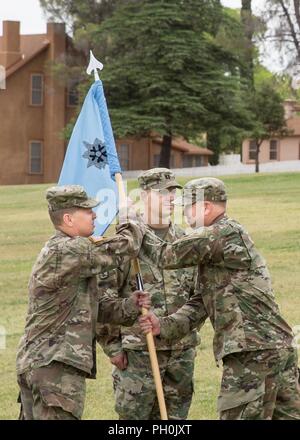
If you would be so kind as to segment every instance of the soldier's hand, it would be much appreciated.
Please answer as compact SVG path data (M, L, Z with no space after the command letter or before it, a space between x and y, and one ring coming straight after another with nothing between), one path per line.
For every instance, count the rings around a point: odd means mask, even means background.
M148 312L148 314L147 315L143 315L139 317L139 324L142 330L145 334L152 332L154 336L159 335L160 333L160 322L156 315L152 312Z
M110 362L119 369L121 370L125 370L127 367L128 363L127 354L124 352L121 353L111 358L110 357Z
M151 301L150 296L148 292L139 291L135 291L132 295L137 306L141 308L145 308L149 310L151 306Z

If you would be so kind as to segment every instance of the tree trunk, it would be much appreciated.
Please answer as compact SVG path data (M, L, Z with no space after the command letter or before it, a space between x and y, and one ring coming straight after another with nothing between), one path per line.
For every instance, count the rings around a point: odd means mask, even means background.
M292 18L291 13L288 6L285 4L283 0L279 0L282 10L286 18L288 25L290 29L291 35L298 57L298 62L300 59L300 44L294 24ZM299 3L298 1L294 1L295 14L297 23L299 28Z
M258 173L259 173L259 158L260 148L260 144L257 140L256 142L256 149L255 166L255 172Z
M172 136L171 134L167 134L163 136L163 141L161 149L160 156L159 167L170 168L171 147L172 143Z
M294 5L295 15L298 27L298 30L300 30L300 1L298 0L294 0Z
M220 133L219 129L212 128L207 130L207 148L213 151L214 155L209 157L209 163L212 165L217 165L219 162L220 149L221 147Z
M250 87L254 88L254 76L253 53L253 35L254 31L253 24L252 11L251 0L242 0L241 15L241 20L243 25L244 33L246 41L245 50L245 67L241 69L241 73L242 77L246 79L249 83Z

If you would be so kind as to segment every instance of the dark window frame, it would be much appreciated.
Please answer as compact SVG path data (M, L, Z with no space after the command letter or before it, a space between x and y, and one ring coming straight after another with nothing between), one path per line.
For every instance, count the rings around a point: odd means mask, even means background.
M41 140L30 140L29 143L29 153L28 174L31 175L43 175L44 171L43 170L43 141ZM34 144L39 144L40 146L40 155L36 157L33 157L32 152L32 145ZM32 166L32 160L36 160L38 159L40 163L40 170L38 171L33 171Z
M278 140L276 139L271 139L269 143L269 160L272 161L278 161ZM274 147L274 143L276 148L272 148L272 144L272 142Z
M257 150L256 141L252 140L250 140L249 143L248 154L249 160L256 160ZM254 146L254 148L250 148L253 146Z
M190 168L194 167L194 160L193 155L183 155L182 166L184 168Z
M42 73L31 73L30 76L30 106L37 107L42 107L44 104L44 74ZM41 88L34 88L33 85L33 78L36 77L40 77L41 79ZM41 98L41 102L39 103L34 103L33 100L33 93L36 92L40 93Z
M122 142L124 143L120 143L117 148L119 159L119 160L122 170L126 171L130 169L130 144L128 143ZM123 150L122 152L122 147L126 147L127 149L127 157L124 157ZM126 165L125 163L126 161Z
M205 162L204 157L201 153L201 155L193 154L189 154L191 155L183 155L182 167L187 168L200 167L205 166ZM190 161L188 166L186 166L186 160ZM200 160L200 164L198 163Z
M153 167L155 168L159 167L160 159L160 154L154 154L153 157Z

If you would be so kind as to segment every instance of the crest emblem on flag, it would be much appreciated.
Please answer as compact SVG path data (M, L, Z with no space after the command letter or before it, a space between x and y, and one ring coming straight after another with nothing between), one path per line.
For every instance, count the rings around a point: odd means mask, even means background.
M96 138L93 144L91 144L85 141L83 142L85 146L88 149L84 153L82 157L89 160L88 161L87 167L93 166L93 165L100 169L105 168L108 162L107 159L107 154L105 146L103 142L97 138Z

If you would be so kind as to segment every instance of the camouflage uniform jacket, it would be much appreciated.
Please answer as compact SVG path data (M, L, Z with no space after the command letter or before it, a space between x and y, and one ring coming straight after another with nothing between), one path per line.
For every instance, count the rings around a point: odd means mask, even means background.
M106 322L110 320L115 323L131 325L138 315L138 310L132 300L113 300L100 293L97 287L97 274L121 265L129 259L137 255L142 239L141 229L133 224L127 226L120 226L118 237L97 241L96 243L87 238L79 237L72 238L59 231L47 242L41 251L33 268L29 283L29 305L25 328L25 333L20 342L17 357L17 373L21 374L31 368L35 368L47 365L53 361L59 361L72 366L81 370L91 377L95 377L96 332L96 322L99 317Z
M193 295L194 291L196 270L193 268L186 269L166 270L159 269L145 253L142 246L139 255L140 265L144 283L145 290L150 293L152 305L152 310L160 317L166 316L175 312ZM132 327L101 325L98 321L97 326L97 338L104 351L109 357L113 357L122 351L122 349L139 350L147 350L146 338L141 333L138 323L135 323ZM135 276L131 274L130 264L127 264L114 271L104 280L103 274L100 275L99 286L112 296L120 296L124 298L128 297L136 288L136 283ZM177 342L172 342L161 339L156 341L156 350L174 350L196 346L200 341L196 330L192 330L190 333ZM171 224L163 240L168 242L172 242L185 235L184 230ZM153 229L146 225L146 230L145 235L155 233ZM158 248L154 246L150 249L152 253L157 253ZM164 242L156 235L157 241Z
M249 235L240 224L226 216L221 216L209 227L204 227L171 245L166 243L161 246L160 265L165 268L187 267L198 264L198 277L195 295L176 313L162 320L161 337L169 339L179 338L190 332L192 328L209 317L215 332L213 345L215 358L217 362L228 354L236 352L278 348L291 346L293 337L292 330L282 317L274 297L269 273L264 260L256 249ZM148 253L155 243L148 242Z

